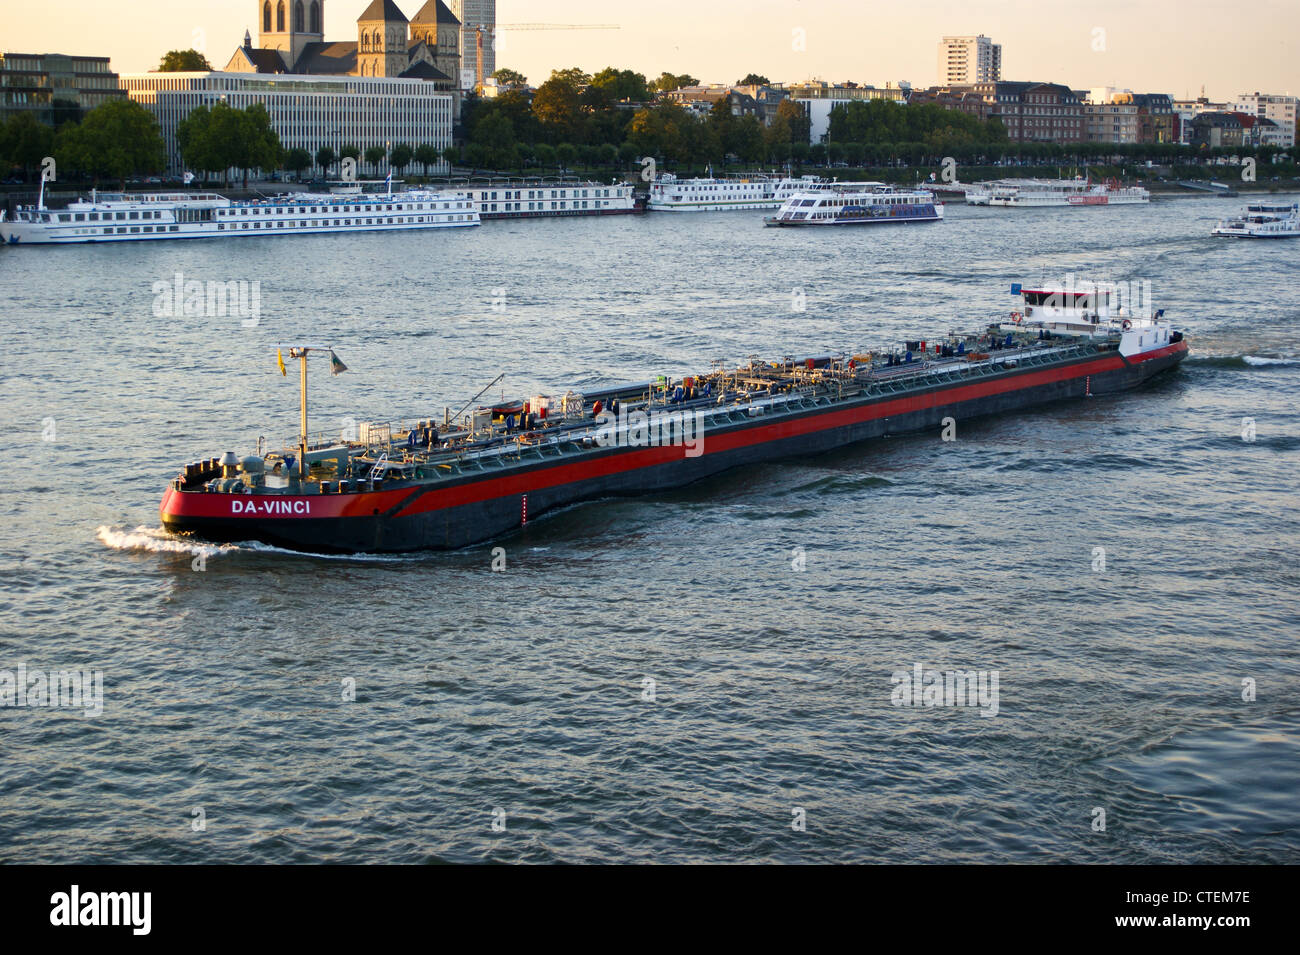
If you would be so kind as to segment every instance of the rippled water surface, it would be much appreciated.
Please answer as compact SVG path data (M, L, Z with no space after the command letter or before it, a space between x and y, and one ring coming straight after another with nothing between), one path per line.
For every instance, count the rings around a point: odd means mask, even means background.
M1298 627L1300 406L1300 243L1222 242L1207 233L1235 200L1181 199L1103 210L987 210L951 204L944 224L896 230L763 230L757 212L487 224L475 231L0 250L5 327L0 375L0 669L102 669L104 714L0 707L0 861L182 862L453 861L771 861L1295 862L1300 844L1300 666ZM508 569L491 571L491 544L460 552L399 558L322 559L255 547L198 547L161 533L156 509L165 482L187 461L296 432L296 386L273 368L277 343L332 343L351 371L312 379L315 423L441 415L504 371L507 396L705 370L711 360L869 347L982 323L1012 305L1008 284L1072 273L1147 281L1194 348L1184 367L1132 393L963 423L953 444L922 434L734 472L674 493L571 507L502 540ZM891 675L914 667L998 672L999 711L893 706ZM260 281L262 319L156 317L153 284L185 279Z

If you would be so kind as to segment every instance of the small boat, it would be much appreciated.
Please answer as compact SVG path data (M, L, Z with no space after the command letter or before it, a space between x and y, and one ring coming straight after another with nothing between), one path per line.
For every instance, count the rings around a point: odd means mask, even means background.
M1249 204L1245 212L1229 219L1220 220L1210 234L1219 237L1260 238L1283 238L1300 236L1300 204L1258 202Z

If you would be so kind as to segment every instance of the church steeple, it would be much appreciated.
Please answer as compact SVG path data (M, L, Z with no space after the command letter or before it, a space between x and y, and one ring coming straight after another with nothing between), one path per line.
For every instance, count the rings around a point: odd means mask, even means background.
M258 0L259 47L279 50L291 70L308 43L323 41L324 0Z
M409 67L408 20L392 0L374 0L358 18L358 46L357 59L359 75L397 77Z

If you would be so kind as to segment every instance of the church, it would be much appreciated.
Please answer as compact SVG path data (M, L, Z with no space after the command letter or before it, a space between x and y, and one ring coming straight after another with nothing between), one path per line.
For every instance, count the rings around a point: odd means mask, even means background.
M377 77L419 79L432 83L437 91L459 93L461 72L461 22L441 0L429 0L409 22L393 0L374 0L358 18L356 41L324 41L324 0L257 0L258 46L254 47L249 32L225 68L225 72L248 73Z

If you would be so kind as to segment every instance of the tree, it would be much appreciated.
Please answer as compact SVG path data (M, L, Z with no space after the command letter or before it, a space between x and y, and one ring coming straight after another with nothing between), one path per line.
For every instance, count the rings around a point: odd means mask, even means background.
M278 135L271 127L268 113L264 104L256 103L244 109L234 109L223 101L209 107L205 105L195 109L178 125L177 134L183 161L189 166L203 172L228 171L233 168L242 170L245 187L251 169L275 169L281 164L283 150Z
M534 148L537 162L540 167L544 168L551 168L556 165L557 159L555 147L545 143L539 143Z
M312 166L312 156L307 150L300 147L295 147L286 152L284 163L284 167L295 174L295 178L301 178L301 173Z
M561 143L556 149L556 155L559 163L563 170L567 172L570 166L574 164L578 155L577 147L570 143Z
M400 176L403 170L409 165L414 156L414 152L410 146L404 143L400 143L393 147L390 156L390 163Z
M500 68L491 74L496 81L499 87L527 87L527 78L522 74L514 70L506 68Z
M283 158L283 148L278 135L271 126L269 114L264 103L254 103L239 112L238 133L235 139L234 166L243 172L244 187L247 188L250 169L266 170L278 168Z
M421 165L425 176L429 174L429 167L438 163L441 157L440 151L435 147L430 144L422 144L416 148L414 155L414 160Z
M387 150L383 147L377 146L372 146L365 149L364 154L366 162L370 167L373 172L377 173L379 164L383 161L387 154Z
M475 126L472 138L473 142L483 147L485 164L494 168L505 168L514 164L518 156L512 122L506 115L499 111L491 111L483 116Z
M587 85L591 78L576 68L554 71L549 79L538 88L533 98L532 111L550 141L581 141L581 87Z
M594 75L591 79L590 88L603 92L610 101L646 102L651 98L646 78L643 74L637 73L630 70L620 70L611 66L604 69Z
M792 142L808 144L811 136L811 121L807 112L802 105L791 99L786 98L777 105L776 118L784 118L789 124Z
M160 172L166 164L165 146L157 120L145 107L133 101L122 99L104 103L89 112L81 123L65 125L59 132L55 148L57 158L67 167L92 175L97 182L101 177L118 179L124 189L126 177L133 174Z
M40 122L31 113L19 112L11 116L7 122L0 125L0 158L7 166L19 166L28 174L39 168L44 158L55 153L56 137L54 128Z
M770 80L765 76L754 73L750 73L736 83L737 86L765 86L770 85Z
M322 146L317 150L315 158L317 165L321 167L325 176L328 177L330 167L334 165L339 158L331 147L327 146Z
M664 71L659 78L650 84L651 91L661 93L669 92L688 86L694 86L699 84L699 80L687 74L675 75Z
M211 71L211 66L203 54L193 49L170 51L163 56L157 72L204 72Z
M749 163L761 162L766 151L763 126L753 114L741 117L737 125L733 145L733 151L743 161Z

